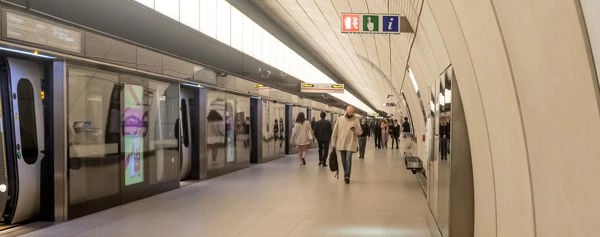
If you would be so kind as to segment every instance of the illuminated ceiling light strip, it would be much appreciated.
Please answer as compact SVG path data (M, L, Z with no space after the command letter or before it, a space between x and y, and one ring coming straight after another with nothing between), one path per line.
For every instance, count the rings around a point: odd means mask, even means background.
M413 86L415 90L415 92L418 92L419 90L418 85L416 81L415 77L411 69L411 68L408 69L409 73L409 76L411 80Z
M37 53L36 52L38 51L32 52L22 50L14 49L10 48L0 47L0 50L17 53L22 54L43 58L51 59L55 59L55 57L41 54Z
M239 51L254 58L298 79L303 82L314 83L323 83L332 84L337 83L297 53L267 31L261 26L255 22L238 9L236 11L232 11L232 15L236 17L241 17L241 21L249 25L243 33L247 33L252 35L253 40L266 41L261 43L261 47L255 44L243 44ZM345 94L334 94L332 95L347 103L351 104L364 111L370 113L374 112L371 108L346 91ZM204 28L200 24L199 27L194 29L220 41L227 44L233 48L237 48L233 46L230 38L229 43L221 41L217 36L218 30ZM158 12L174 19L185 25L181 18L170 16L156 9L156 5L151 4L146 0L135 0ZM225 0L216 0L214 1L207 1L207 3L214 3L215 10L219 6L223 9L235 7ZM278 57L273 55L271 52L275 52L279 53ZM264 45L270 45L269 49L264 49Z
M329 94L351 105L355 106L355 107L364 111L370 114L374 114L372 113L376 112L367 105L346 90L344 94L339 94L331 93Z

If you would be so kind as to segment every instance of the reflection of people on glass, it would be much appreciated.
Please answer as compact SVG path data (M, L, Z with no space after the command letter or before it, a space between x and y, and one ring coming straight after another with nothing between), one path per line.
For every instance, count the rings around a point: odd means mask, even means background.
M244 148L248 148L250 143L250 118L248 117L246 117L245 120L242 125L243 129L244 139Z
M280 138L280 146L281 148L283 144L283 140L285 139L284 133L285 135L285 130L283 124L283 118L280 117L279 122L279 127L280 135L279 140Z
M273 128L274 136L275 141L278 140L279 136L279 124L278 119L275 119Z
M449 117L443 116L440 119L440 146L441 160L447 160L447 156L449 152L448 145L449 147L450 137L450 126Z
M218 162L216 161L218 153L218 148L223 146L224 142L225 129L223 121L223 117L218 111L224 111L224 101L221 99L216 99L211 103L210 107L211 107L207 117L207 126L206 130L207 142L207 147L211 153L212 164L217 166Z
M234 107L231 103L227 103L225 109L225 132L226 136L225 140L226 144L226 162L231 162L235 159L234 155L236 140L236 131L234 125L235 127L234 113L233 109Z

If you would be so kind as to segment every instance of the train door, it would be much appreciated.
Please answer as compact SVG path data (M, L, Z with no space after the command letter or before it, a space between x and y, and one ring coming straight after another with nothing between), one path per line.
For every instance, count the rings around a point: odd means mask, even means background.
M41 165L44 154L44 124L42 98L41 98L43 74L43 65L36 62L12 58L7 58L7 78L3 78L1 93L2 97L1 111L0 142L3 167L0 188L0 209L4 223L16 223L36 217L40 214Z
M186 87L181 87L180 92L180 125L181 133L180 131L179 141L181 150L180 157L180 180L186 179L189 175L192 168L192 141L191 118L191 113L192 109L195 105L194 98L194 90L190 88Z

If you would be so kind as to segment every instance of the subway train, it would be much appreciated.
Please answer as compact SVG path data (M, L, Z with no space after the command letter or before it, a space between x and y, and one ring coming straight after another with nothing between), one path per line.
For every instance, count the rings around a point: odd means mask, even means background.
M132 73L125 70L91 62L66 61L58 62L49 56L43 59L39 54L26 55L26 51L2 52L1 89L1 151L3 174L0 180L0 208L3 214L2 223L10 224L34 220L54 220L56 189L54 185L55 166L60 158L55 155L60 143L53 139L58 137L60 110L66 123L64 134L66 181L69 219L145 197L180 186L180 181L205 179L250 166L250 157L253 144L262 148L257 162L265 162L294 152L287 140L290 123L297 113L311 111L307 107L241 93L214 86L210 88L138 72ZM261 113L257 134L251 135L251 118L258 117L257 113ZM262 104L262 110L251 111L251 101Z
M259 90L252 78L226 74L219 70L120 39L116 37L2 4L2 33L0 37L0 172L0 212L5 226L33 221L64 221L180 187L183 180L203 180L248 167L253 163L266 162L295 152L288 139L297 112L326 111L332 118L342 113L342 109L309 99L303 99L292 93L273 88ZM37 30L32 25L52 29L53 32Z

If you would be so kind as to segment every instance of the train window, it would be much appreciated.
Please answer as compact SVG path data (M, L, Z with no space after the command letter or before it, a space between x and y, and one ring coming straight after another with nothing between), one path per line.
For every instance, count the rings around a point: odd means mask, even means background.
M38 157L37 131L36 124L35 96L34 89L30 81L22 78L18 83L17 87L18 109L20 127L22 155L24 160L27 164L33 164L37 161Z
M187 101L184 99L181 100L182 112L182 119L183 139L183 143L185 147L188 147L189 145L189 136L188 131L189 127L188 114L188 110Z

